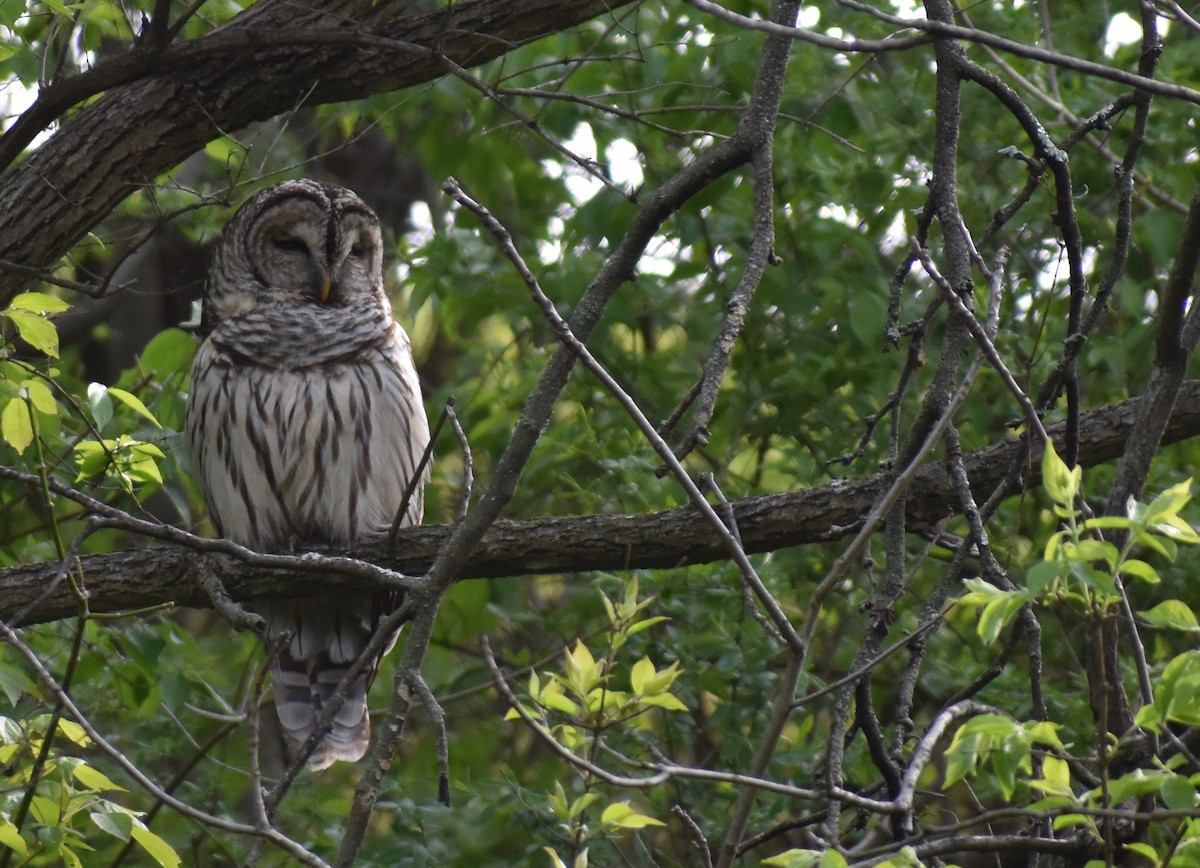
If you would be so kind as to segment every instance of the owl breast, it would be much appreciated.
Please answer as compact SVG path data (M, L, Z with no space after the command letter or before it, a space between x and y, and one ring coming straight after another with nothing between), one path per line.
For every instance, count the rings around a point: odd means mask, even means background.
M305 542L347 543L383 532L390 525L405 489L417 469L429 433L422 408L413 404L421 394L413 371L407 337L394 323L384 334L363 342L345 341L326 353L316 346L300 353L292 343L285 360L274 360L266 349L255 355L235 338L258 328L253 322L233 323L233 328L215 331L201 347L194 363L189 434L210 509L224 536L257 549L290 548ZM421 485L416 487L404 524L418 523L422 512ZM271 346L280 346L276 330Z

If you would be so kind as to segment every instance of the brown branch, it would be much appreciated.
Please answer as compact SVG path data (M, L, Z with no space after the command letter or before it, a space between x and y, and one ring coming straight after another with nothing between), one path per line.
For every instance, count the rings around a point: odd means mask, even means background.
M210 34L162 49L135 49L46 89L35 103L0 139L0 166L8 167L0 180L0 258L34 270L47 270L125 197L219 136L294 108L298 99L309 105L355 99L436 79L446 73L439 55L465 68L486 62L538 38L564 30L627 4L627 0L470 0L419 13L403 0L352 0L305 10L292 3L262 0ZM65 111L94 97L23 161L13 162L36 135L60 120ZM0 298L21 287L29 278L11 273L0 275Z
M458 578L492 578L545 573L672 567L726 559L729 553L697 510L689 506L641 514L497 520L460 572ZM888 479L880 474L790 492L747 498L731 503L746 552L753 553L840 539L852 534ZM92 613L136 609L172 601L181 606L209 607L209 600L196 576L201 554L184 547L158 547L79 558ZM351 575L291 571L278 567L249 565L221 555L223 585L235 601L270 594L291 594L373 586L367 574ZM1119 458L1136 415L1138 398L1087 413L1081 419L1081 464L1087 468ZM425 572L449 532L448 526L421 526L399 532L396 555L387 555L385 541L356 550L355 556L409 575ZM907 503L908 520L916 526L928 526L945 517L957 503L944 463L926 466L915 478ZM0 571L0 617L7 618L38 597L54 578L58 563L14 566ZM1025 446L1015 437L968 454L962 459L977 497L1001 484ZM1181 389L1162 442L1172 443L1200 434L1200 381L1188 381ZM69 587L59 586L23 623L47 622L76 614L79 603ZM1024 479L1026 488L1039 484L1037 453L1032 455ZM1063 424L1047 426L1051 437L1061 444Z

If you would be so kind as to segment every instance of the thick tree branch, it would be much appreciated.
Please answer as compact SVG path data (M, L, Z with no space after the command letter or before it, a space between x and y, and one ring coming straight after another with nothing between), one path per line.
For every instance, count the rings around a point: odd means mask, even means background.
M478 65L541 37L564 30L627 4L627 0L468 0L417 14L405 0L348 0L305 7L297 3L263 0L209 35L161 49L133 49L48 89L0 141L0 166L8 167L33 137L59 119L66 109L98 93L103 95L74 115L55 135L0 176L0 258L40 271L47 269L121 200L217 137L297 107L357 98L433 80L446 74L442 56L463 67ZM29 279L19 274L0 274L0 300Z
M558 517L496 521L458 575L462 578L491 578L534 574L679 566L725 559L729 553L697 510L689 506L637 515ZM889 478L879 474L793 492L746 498L732 503L745 551L759 553L799 545L836 540L852 534ZM210 602L197 575L202 555L183 547L161 547L79 558L91 612L116 612L174 601L179 606L209 607ZM225 557L224 585L234 599L244 600L253 596L370 586L370 580L362 576L304 573L250 565ZM1135 418L1138 398L1087 413L1082 418L1080 463L1087 468L1121 456ZM421 526L398 533L397 555L388 556L386 542L356 550L356 556L409 575L425 572L449 531L448 526ZM915 526L929 526L947 515L957 501L944 464L927 465L916 477L907 502L908 521ZM0 617L7 618L36 598L60 571L57 563L16 566L0 571ZM970 453L962 460L978 497L1001 484L1024 447L1016 437ZM1200 381L1188 381L1181 389L1162 442L1171 443L1200 434ZM73 615L79 604L66 583L31 613L25 623L45 622ZM1027 488L1039 484L1037 454L1032 456L1025 478ZM1063 424L1047 426L1051 437L1061 444Z

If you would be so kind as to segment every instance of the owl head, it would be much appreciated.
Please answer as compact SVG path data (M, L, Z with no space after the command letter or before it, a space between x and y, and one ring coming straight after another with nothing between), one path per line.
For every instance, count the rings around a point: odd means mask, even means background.
M334 184L303 179L284 182L257 193L239 209L218 240L208 278L201 329L205 334L221 322L269 303L330 308L370 305L388 306L382 285L382 241L378 217L354 192Z

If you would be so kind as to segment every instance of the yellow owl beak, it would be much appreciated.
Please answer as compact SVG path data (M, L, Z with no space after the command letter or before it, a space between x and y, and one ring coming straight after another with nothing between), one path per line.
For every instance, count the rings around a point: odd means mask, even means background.
M331 289L331 280L329 275L326 272L323 277L320 293L320 299L322 304L326 303L330 297Z

